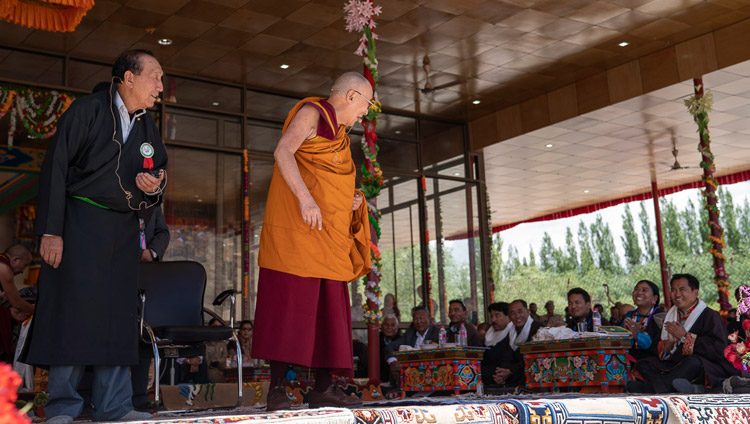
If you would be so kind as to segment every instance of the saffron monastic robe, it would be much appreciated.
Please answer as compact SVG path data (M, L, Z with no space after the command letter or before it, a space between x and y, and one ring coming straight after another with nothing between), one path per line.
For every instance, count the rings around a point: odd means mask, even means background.
M320 209L322 217L322 230L312 229L303 221L297 199L275 166L269 190L260 242L259 260L260 272L252 357L292 363L314 368L327 368L339 370L338 374L351 375L352 353L351 318L347 283L370 272L370 232L366 201L355 211L351 211L355 191L355 169L350 150L350 141L344 126L339 126L332 106L321 98L306 98L298 103L289 113L284 126L285 131L301 107L309 104L320 113L316 136L303 142L294 155L303 181Z
M75 100L62 116L45 157L40 177L39 204L35 228L37 235L49 234L63 237L62 261L56 270L44 262L40 272L38 287L38 299L23 362L34 365L129 365L137 363L137 308L138 304L137 285L140 258L138 209L151 212L161 199L161 195L147 196L135 184L136 173L144 172L144 142L151 145L154 169L166 169L167 155L154 119L149 113L140 114L123 145L121 122L112 99L116 86Z

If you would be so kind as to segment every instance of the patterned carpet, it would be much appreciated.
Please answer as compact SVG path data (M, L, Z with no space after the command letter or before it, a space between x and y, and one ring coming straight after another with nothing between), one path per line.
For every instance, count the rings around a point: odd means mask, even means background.
M205 411L173 416L163 415L149 423L168 424L188 423L207 424L236 423L297 423L406 424L438 423L517 424L750 424L750 395L713 395L619 396L569 395L557 396L551 394L544 397L483 397L469 396L441 398L408 399L392 402L366 403L364 408L351 410L328 408L313 410L304 409L267 413L260 409L247 408L227 411Z

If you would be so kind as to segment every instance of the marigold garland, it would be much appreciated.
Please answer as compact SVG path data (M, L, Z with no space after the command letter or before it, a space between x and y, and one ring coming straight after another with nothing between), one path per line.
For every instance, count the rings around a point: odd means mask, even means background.
M12 368L10 364L0 363L0 423L15 424L28 424L32 421L25 414L27 410L31 408L34 404L28 403L22 410L16 409L15 403L17 399L17 390L22 381L20 377Z
M713 97L710 91L703 92L702 80L695 79L694 82L696 94L685 100L684 103L693 117L694 122L698 125L698 130L701 140L698 149L702 156L701 167L704 171L702 179L706 187L701 193L705 199L704 205L709 212L708 226L715 232L707 237L713 245L709 250L714 259L714 282L720 294L724 294L729 298L729 283L724 264L726 257L721 251L726 245L723 229L718 221L720 214L716 192L719 184L714 177L715 167L714 156L710 149L710 137L708 128L709 116L713 101ZM731 305L720 296L719 302L722 316L726 314Z

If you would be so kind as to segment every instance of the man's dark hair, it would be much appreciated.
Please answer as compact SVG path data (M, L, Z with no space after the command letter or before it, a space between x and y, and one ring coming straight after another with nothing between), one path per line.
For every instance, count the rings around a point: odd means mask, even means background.
M254 327L253 323L249 320L244 320L239 323L239 328L241 329L243 325L248 324L251 326L251 329L254 329Z
M594 307L594 309L599 309L602 313L604 310L604 309L603 305L599 304L595 304Z
M411 314L413 315L418 311L423 311L429 315L429 311L427 310L426 306L422 305L417 305L411 309Z
M131 71L134 75L139 75L143 69L143 66L141 62L141 57L145 55L155 57L151 51L143 49L137 49L133 50L128 50L122 53L116 60L112 68L112 76L119 80L121 84L124 80L124 75L126 71Z
M567 298L569 299L571 295L576 295L574 294L582 295L586 303L590 303L591 302L591 298L588 292L585 290L579 287L575 287L575 288L569 290L567 294Z
M509 315L509 304L505 302L497 302L490 305L489 304L488 310L491 314L491 311L496 311L501 312L506 315Z
M528 309L527 302L525 300L521 299L515 299L509 304L520 302L525 309Z
M656 298L656 305L659 305L660 301L660 297L659 288L656 284L649 280L640 280L636 285L636 286L641 283L646 283L651 289Z
M670 288L673 282L679 279L686 279L689 285L692 290L699 290L700 286L699 280L691 274L684 273L686 274L674 274L670 280Z
M463 301L458 299L454 299L449 301L449 305L456 303L460 304L463 310L463 311L467 311L467 309Z

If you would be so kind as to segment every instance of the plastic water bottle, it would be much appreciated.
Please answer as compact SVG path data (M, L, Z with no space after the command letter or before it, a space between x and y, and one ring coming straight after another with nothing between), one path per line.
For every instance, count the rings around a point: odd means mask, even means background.
M601 314L597 311L599 310L594 310L593 315L593 332L599 332L601 327Z
M444 326L441 325L439 333L439 347L444 347L447 342L447 332Z
M462 323L459 332L459 346L466 346L467 344L467 331L464 323Z

